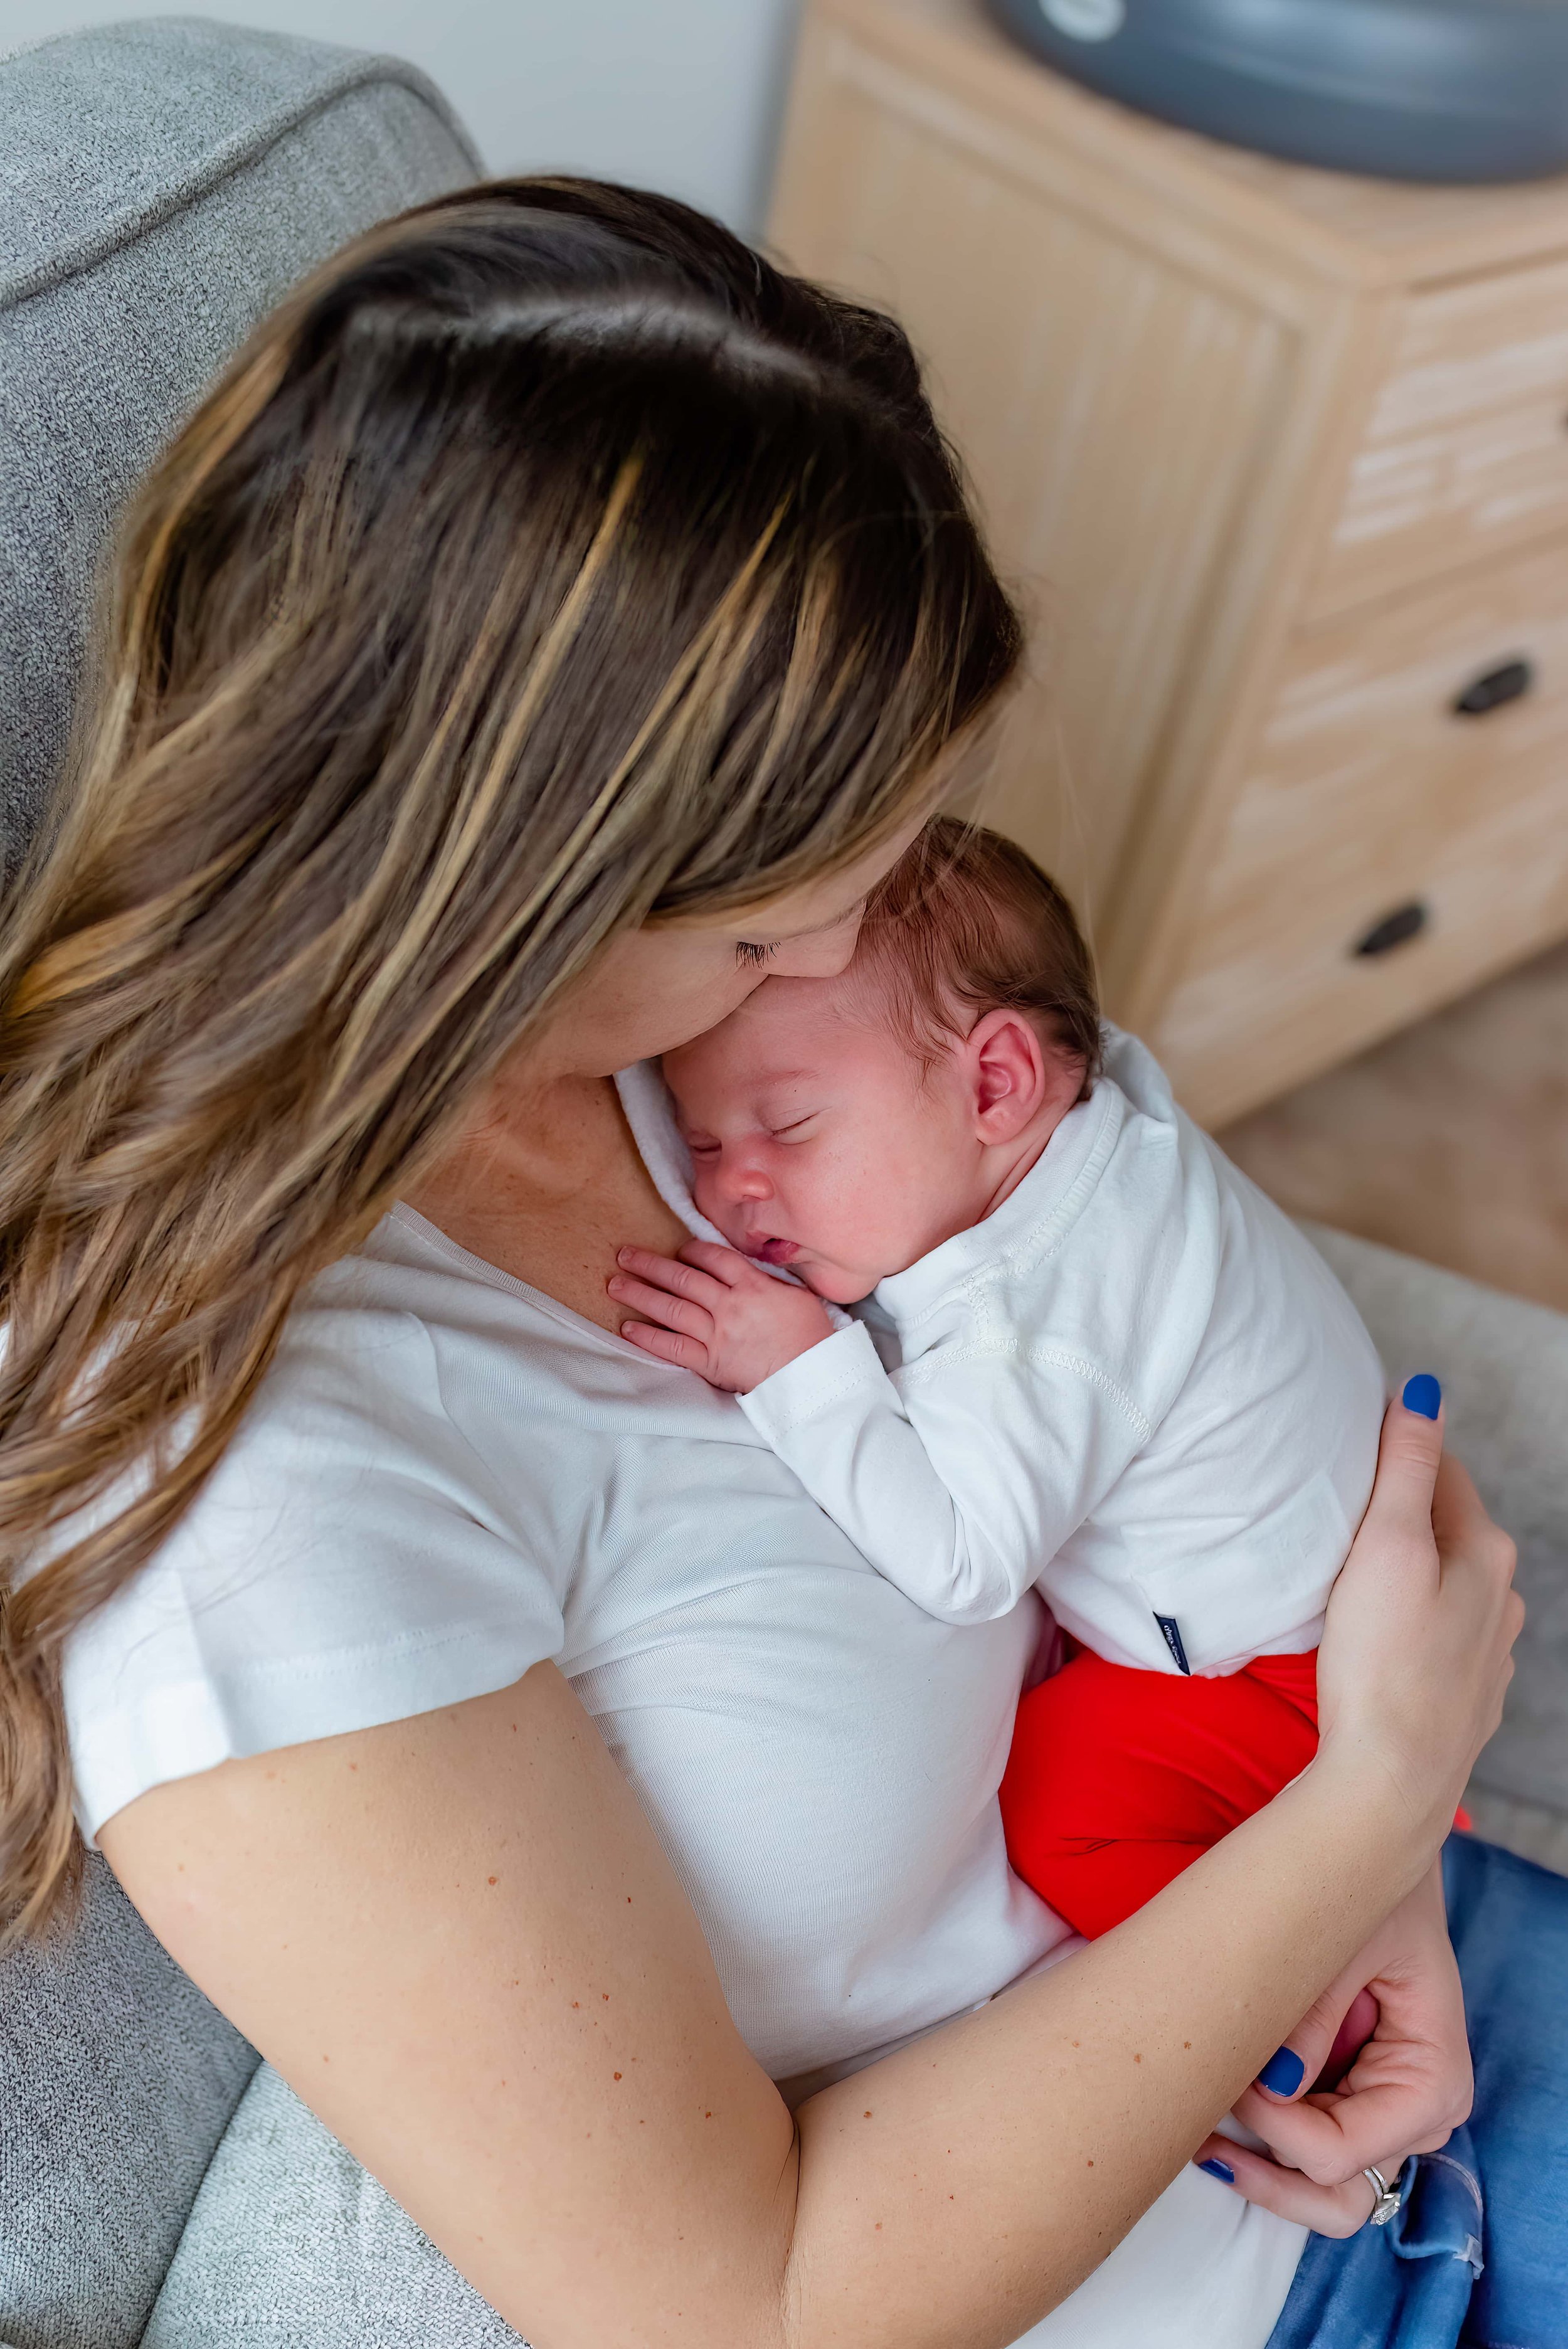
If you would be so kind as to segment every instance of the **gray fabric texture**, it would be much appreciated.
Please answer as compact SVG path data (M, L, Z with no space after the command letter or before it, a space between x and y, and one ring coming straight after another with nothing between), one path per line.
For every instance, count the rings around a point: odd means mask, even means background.
M303 274L366 225L474 178L479 160L441 97L416 69L397 60L184 16L117 24L40 43L0 59L0 860L11 866L32 833L65 753L106 543L129 492L253 325Z
M1445 1388L1449 1446L1471 1471L1489 1507L1520 1544L1518 1585L1529 1610L1501 1728L1480 1757L1473 1783L1479 1797L1503 1798L1494 1810L1476 1801L1477 1826L1545 1864L1561 1864L1561 1842L1552 1843L1551 1828L1568 1819L1568 1318L1367 1242L1310 1225L1306 1230L1351 1294L1373 1334L1392 1381L1423 1369L1438 1375ZM1538 1834L1512 1807L1522 1805L1540 1815Z
M271 2068L263 2064L251 2082L206 2178L143 2338L143 2349L518 2349L519 2338Z
M89 1855L84 1908L76 1931L11 1954L0 1965L0 2336L18 2349L130 2349L138 2342L203 2176L258 2062L255 2053L165 1953L129 1904L100 1857Z

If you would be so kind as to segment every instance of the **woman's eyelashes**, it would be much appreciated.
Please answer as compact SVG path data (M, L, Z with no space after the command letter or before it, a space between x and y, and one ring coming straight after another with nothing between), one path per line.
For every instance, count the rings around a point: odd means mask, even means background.
M763 967L779 950L778 942L763 943L738 941L736 947L737 963L744 967Z

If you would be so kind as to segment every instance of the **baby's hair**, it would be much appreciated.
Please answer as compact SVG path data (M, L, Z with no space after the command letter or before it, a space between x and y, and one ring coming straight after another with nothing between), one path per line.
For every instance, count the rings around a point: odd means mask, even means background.
M921 1059L932 1062L968 1029L963 1015L1008 1008L1031 1016L1044 1041L1082 1066L1085 1096L1101 1071L1102 1053L1100 1017L1092 961L1071 906L1055 883L1024 850L996 832L946 816L932 821L871 897L861 927L852 970L866 977L901 1040Z

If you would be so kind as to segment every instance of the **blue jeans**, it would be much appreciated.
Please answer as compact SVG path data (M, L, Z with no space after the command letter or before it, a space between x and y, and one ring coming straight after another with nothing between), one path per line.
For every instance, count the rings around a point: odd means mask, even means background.
M1450 1928L1463 1981L1476 2076L1475 2112L1442 2151L1408 2165L1402 2209L1387 2226L1338 2240L1312 2235L1268 2349L1568 2349L1568 1881L1474 1838L1455 1835L1445 1848L1444 1871Z

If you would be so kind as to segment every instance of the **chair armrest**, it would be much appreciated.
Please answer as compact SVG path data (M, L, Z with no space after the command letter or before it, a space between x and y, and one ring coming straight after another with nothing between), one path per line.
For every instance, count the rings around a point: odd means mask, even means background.
M1528 1612L1502 1726L1480 1760L1472 1787L1477 1827L1558 1868L1568 1869L1568 1317L1497 1291L1395 1251L1319 1226L1304 1223L1303 1229L1334 1268L1367 1323L1392 1383L1420 1369L1441 1379L1448 1405L1449 1445L1470 1470L1490 1509L1520 1544L1519 1584ZM1540 1819L1514 1819L1520 1810L1544 1813Z

